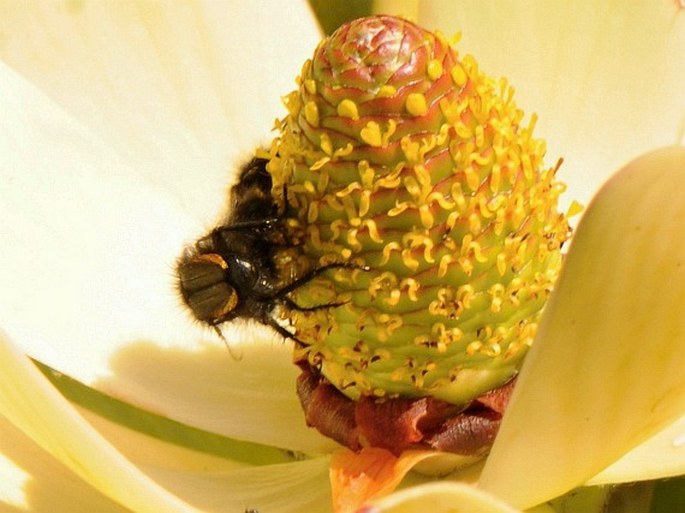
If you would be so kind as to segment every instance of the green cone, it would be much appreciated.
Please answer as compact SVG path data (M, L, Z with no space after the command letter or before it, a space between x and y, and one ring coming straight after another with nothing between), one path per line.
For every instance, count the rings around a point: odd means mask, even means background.
M564 186L555 180L556 167L544 168L545 143L532 135L535 119L523 124L523 114L512 101L513 91L504 80L495 81L482 73L473 57L460 55L440 36L399 18L382 16L354 20L323 41L303 67L297 89L285 98L289 114L277 125L280 132L269 152L275 197L287 192L287 224L309 268L333 262L349 262L370 267L369 271L345 268L329 270L296 291L293 296L299 305L343 304L314 311L286 311L303 346L296 349L295 359L315 365L332 384L353 400L361 395L415 397L431 395L460 405L506 382L516 373L535 334L540 313L555 280L562 259L560 249L571 233L565 216L557 212L557 199Z

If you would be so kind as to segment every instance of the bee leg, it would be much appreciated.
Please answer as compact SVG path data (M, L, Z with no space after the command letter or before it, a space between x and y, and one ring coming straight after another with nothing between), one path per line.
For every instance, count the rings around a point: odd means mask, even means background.
M287 330L274 319L270 317L267 321L267 324L273 329L278 332L278 334L282 336L286 339L294 338L294 334Z
M347 262L343 263L331 263L312 270L292 282L279 290L274 294L273 299L278 299L283 300L286 295L302 286L324 272L332 269L339 268L360 269L364 271L370 271L370 266L363 266Z
M291 340L299 346L303 347L305 344L300 340L292 333L286 329L281 325L275 320L275 319L271 318L267 320L267 324L286 340Z
M338 303L331 303L309 307L301 307L286 295L302 286L320 274L328 270L336 268L341 268L360 269L365 271L369 271L371 267L344 262L346 263L334 263L325 265L310 271L276 292L271 298L275 303L279 301L292 310L301 311L313 311L341 306L346 302ZM291 339L300 346L306 345L292 333L288 331L280 325L274 319L270 319L268 324L286 339Z
M320 305L309 307L302 307L286 296L280 299L289 309L304 312L316 311L318 310L332 308L342 306L348 302L332 303L328 303Z

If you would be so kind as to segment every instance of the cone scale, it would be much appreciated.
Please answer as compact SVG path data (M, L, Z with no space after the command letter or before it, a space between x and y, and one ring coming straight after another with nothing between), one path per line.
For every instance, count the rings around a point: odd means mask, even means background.
M564 187L554 178L558 166L544 167L545 142L533 136L535 117L527 121L513 101L513 90L503 79L493 80L481 72L473 56L462 56L442 36L395 17L379 16L352 21L321 42L298 76L298 88L284 99L289 113L277 126L279 132L268 153L274 195L281 204L292 241L296 241L302 267L309 269L340 261L358 266L327 270L291 294L296 303L312 310L287 309L281 313L293 326L298 341L294 360L350 402L379 403L396 399L409 401L427 398L465 409L477 398L512 381L535 335L537 323L562 261L561 248L571 233L565 216L557 211L557 200Z

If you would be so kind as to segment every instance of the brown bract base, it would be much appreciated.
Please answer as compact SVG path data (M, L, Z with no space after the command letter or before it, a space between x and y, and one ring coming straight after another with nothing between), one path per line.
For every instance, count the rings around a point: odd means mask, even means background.
M357 401L353 401L336 389L317 370L303 361L299 365L302 371L297 381L297 392L304 410L307 423L324 435L356 451L369 446L385 448L397 456L407 449L427 449L471 456L486 453L492 445L515 383L515 377L504 385L479 397L466 405L457 406L447 402L429 397L411 399L363 397Z

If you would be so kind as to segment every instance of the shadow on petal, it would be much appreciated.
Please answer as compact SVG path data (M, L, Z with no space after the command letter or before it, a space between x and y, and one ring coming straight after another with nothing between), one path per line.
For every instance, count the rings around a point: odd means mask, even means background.
M97 382L96 387L114 396L192 426L231 437L300 452L326 454L339 446L307 427L295 389L297 369L292 363L292 347L265 329L241 334L241 338L252 337L251 341L233 344L232 330L226 333L233 352L240 356L237 360L219 341L206 343L194 350L161 347L149 342L136 342L121 348L111 360L112 375Z
M129 510L112 501L89 485L69 470L59 461L45 451L13 425L0 415L0 455L6 459L0 470L0 509L3 513L40 512L63 513L93 512L110 513L123 513Z
M329 458L323 457L310 460L284 464L240 469L218 472L195 471L143 468L146 473L189 503L206 512L241 512L252 509L262 512L293 513L311 512L322 513L331 513L331 496L328 481L328 470Z

